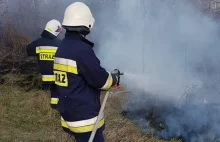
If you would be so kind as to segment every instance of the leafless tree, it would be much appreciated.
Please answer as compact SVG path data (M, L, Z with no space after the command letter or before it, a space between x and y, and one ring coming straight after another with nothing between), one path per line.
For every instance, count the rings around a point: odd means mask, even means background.
M0 0L0 17L4 16L4 14L6 14L8 7L7 1L5 0Z

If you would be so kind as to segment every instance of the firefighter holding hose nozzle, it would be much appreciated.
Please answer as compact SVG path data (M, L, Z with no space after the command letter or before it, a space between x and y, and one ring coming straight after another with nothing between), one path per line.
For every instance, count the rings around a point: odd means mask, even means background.
M118 84L119 78L117 74L116 70L112 73L105 70L100 64L100 60L96 56L93 50L94 43L93 43L85 38L90 32L93 27L95 21L91 12L88 6L81 2L75 2L67 7L64 15L64 19L62 25L66 30L65 37L63 40L56 53L54 63L54 68L55 82L60 94L59 99L58 110L61 116L61 124L64 131L73 136L74 136L77 142L88 142L92 131L97 120L98 115L101 107L100 99L100 95L102 90L106 91L110 89L114 86ZM104 115L103 113L100 120L98 123L98 129L94 138L94 142L104 142L103 132L104 128Z

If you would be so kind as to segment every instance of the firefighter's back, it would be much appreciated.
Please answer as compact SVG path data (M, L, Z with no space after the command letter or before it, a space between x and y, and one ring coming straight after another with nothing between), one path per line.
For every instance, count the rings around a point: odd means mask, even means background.
M50 20L47 24L44 31L42 33L40 38L34 41L27 45L27 52L29 56L36 56L38 60L39 69L42 79L42 87L46 89L50 89L51 95L51 101L50 103L52 108L56 108L56 106L58 102L58 93L56 87L54 83L55 79L53 72L54 57L58 47L59 46L61 41L58 39L57 38L57 37L62 31L61 25L59 21L55 20Z
M42 76L42 80L45 82L54 82L53 77L52 78L49 76L53 76L53 67L54 56L58 47L60 43L61 42L57 39L45 38L43 37L39 39L38 40L36 48L36 53L38 53L38 60L40 72Z
M80 65L87 57L84 56L84 53L92 52L92 48L89 43L87 43L81 39L77 33L75 34L67 35L65 39L62 42L56 53L55 57L54 72L56 80L55 80L58 87L60 93L59 104L58 108L65 118L65 120L71 119L71 121L75 121L87 119L92 117L97 116L100 106L100 91L92 87L86 83L84 76L80 70Z

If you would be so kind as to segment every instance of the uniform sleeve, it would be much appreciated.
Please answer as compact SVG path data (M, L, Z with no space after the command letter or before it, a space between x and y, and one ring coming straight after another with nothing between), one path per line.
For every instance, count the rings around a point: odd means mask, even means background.
M83 76L89 85L95 88L103 90L108 90L117 83L117 79L115 75L111 74L111 73L106 71L103 67L101 67L99 59L96 56L93 50L92 49L88 51L85 51L85 53L83 53L83 58L81 58L79 62L78 67L82 73Z
M26 49L28 56L36 56L36 45L37 47L36 41L35 41L31 43L26 46Z

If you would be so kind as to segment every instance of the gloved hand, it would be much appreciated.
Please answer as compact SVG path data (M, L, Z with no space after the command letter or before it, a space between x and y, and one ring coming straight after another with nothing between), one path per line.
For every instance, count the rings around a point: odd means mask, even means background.
M114 76L115 74L116 79L117 77L117 81L115 85L115 86L112 87L116 89L117 89L121 88L120 83L120 76L124 74L125 73L121 73L120 70L116 69L115 69L111 72Z
M118 69L114 69L111 73L117 76L118 78L120 75L120 71Z

